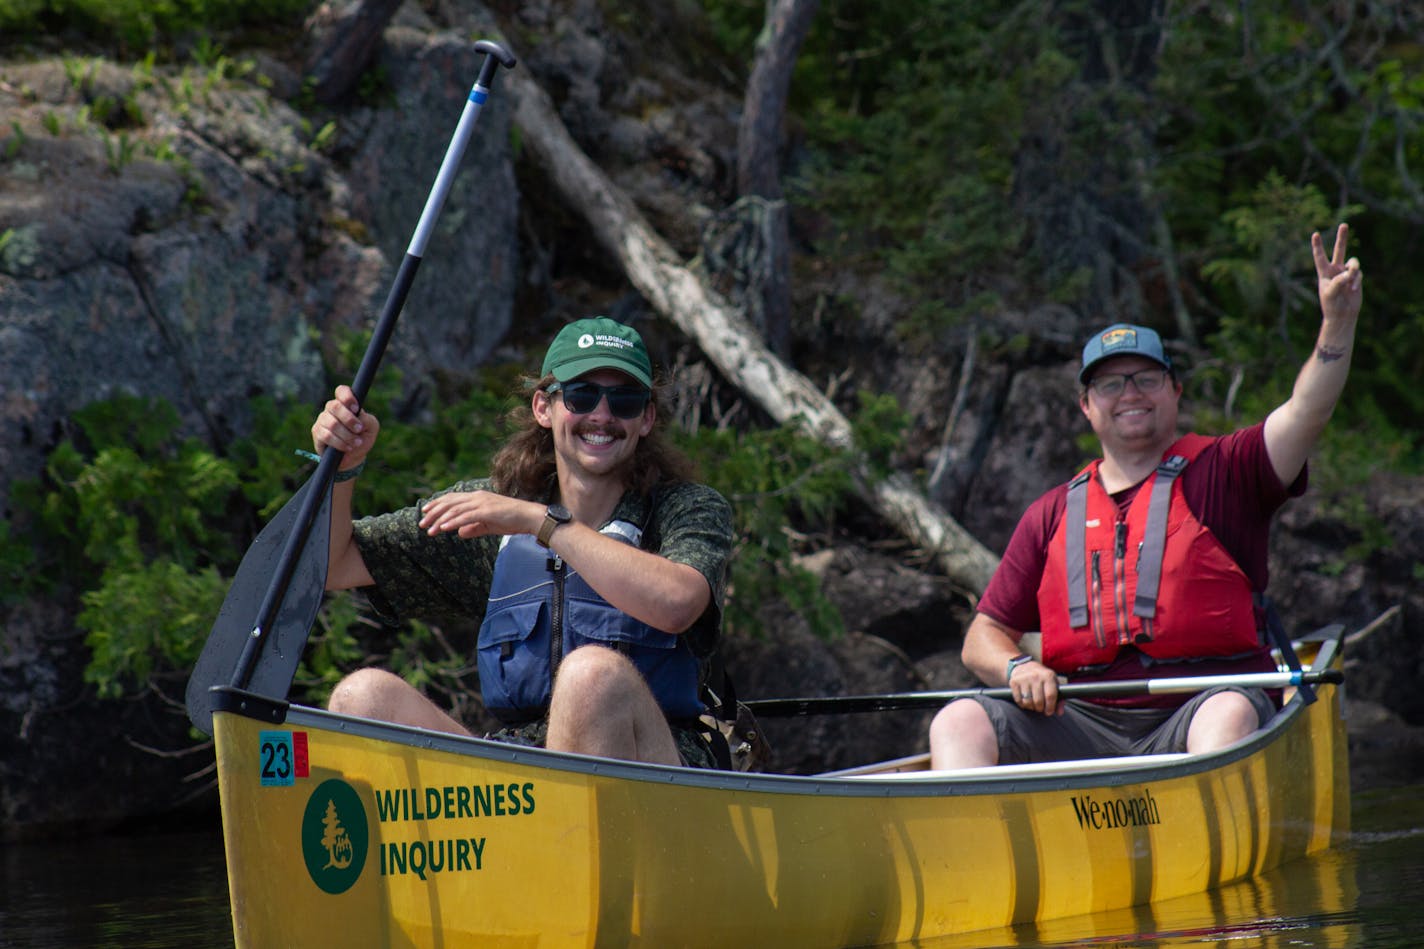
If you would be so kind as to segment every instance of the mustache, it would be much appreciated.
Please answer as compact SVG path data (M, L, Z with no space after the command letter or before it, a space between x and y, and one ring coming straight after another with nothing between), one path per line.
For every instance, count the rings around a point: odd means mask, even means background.
M594 423L588 423L577 426L574 430L575 436L593 435L604 435L617 440L625 439L628 435L621 427Z

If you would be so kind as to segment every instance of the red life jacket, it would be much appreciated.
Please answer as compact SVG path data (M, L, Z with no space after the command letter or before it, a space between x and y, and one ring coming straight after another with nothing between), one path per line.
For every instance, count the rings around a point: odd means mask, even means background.
M1094 462L1070 482L1064 514L1053 532L1038 595L1044 663L1064 674L1112 662L1121 646L1129 644L1156 660L1241 657L1264 651L1249 580L1233 558L1187 506L1177 476L1213 439L1189 434L1170 446L1157 470L1135 495L1124 517L1097 477L1101 460Z

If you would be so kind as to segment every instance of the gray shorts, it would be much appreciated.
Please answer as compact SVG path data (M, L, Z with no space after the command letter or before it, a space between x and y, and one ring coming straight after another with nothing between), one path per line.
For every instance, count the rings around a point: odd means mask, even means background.
M1209 697L1222 691L1235 691L1245 695L1256 709L1261 725L1276 715L1277 707L1265 690L1219 687L1203 691L1176 709L1110 707L1075 699L1066 699L1064 714L1051 716L1021 709L1009 700L975 696L958 701L977 701L989 716L998 738L1001 764L1186 752L1188 730L1195 711Z

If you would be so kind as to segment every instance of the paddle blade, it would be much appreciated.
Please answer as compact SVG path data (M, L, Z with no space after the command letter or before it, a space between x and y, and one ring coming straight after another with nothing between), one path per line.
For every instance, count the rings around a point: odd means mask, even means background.
M303 531L300 514L307 494L317 489L317 478L310 479L262 530L244 555L186 689L186 705L190 721L205 734L212 734L213 698L209 691L214 686L231 684L240 658L252 632L267 593L279 576L283 551L290 536ZM294 565L283 599L270 625L244 689L278 699L285 699L322 600L329 557L331 492L328 485Z

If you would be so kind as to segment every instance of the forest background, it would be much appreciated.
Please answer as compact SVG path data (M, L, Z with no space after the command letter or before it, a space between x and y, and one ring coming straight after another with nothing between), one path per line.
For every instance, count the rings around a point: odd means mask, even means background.
M1424 464L1424 268L1418 267L1424 194L1414 172L1424 158L1424 13L1409 3L956 2L949 0L468 3L464 1L314 5L303 1L0 0L1 167L10 198L44 140L85 140L116 180L142 166L168 166L185 184L180 214L207 214L206 181L152 122L151 97L189 101L191 125L203 94L259 91L291 109L306 153L339 168L357 161L341 144L361 115L395 107L392 78L377 57L342 96L327 96L308 56L320 14L379 7L399 25L470 33L470 20L489 24L549 91L574 138L621 186L694 271L744 315L773 357L812 381L851 421L849 443L777 416L705 357L685 326L668 325L552 186L516 126L507 141L518 183L516 267L502 336L475 364L415 378L400 360L378 378L372 404L390 405L380 461L362 480L362 509L382 511L486 466L513 389L560 321L600 310L640 324L675 373L678 439L738 510L739 546L727 609L729 637L776 638L791 614L828 642L849 632L819 555L848 545L886 552L904 567L941 577L953 621L940 646L954 647L983 575L954 575L877 513L866 482L900 477L996 554L1026 501L1094 452L1085 426L1012 416L1014 381L1039 368L1064 379L1088 330L1121 319L1158 327L1183 367L1194 429L1214 433L1260 418L1284 398L1319 326L1308 234L1346 220L1366 274L1366 304L1347 393L1312 464L1313 487L1345 532L1336 574L1397 542L1362 495L1365 476L1385 472L1416 486ZM78 678L54 689L65 705L144 704L181 729L181 689L250 539L306 475L290 451L306 445L317 394L350 379L370 327L352 324L322 336L320 365L299 386L255 385L230 438L217 438L160 396L119 385L46 428L26 424L24 392L1 380L7 423L40 465L7 464L0 488L5 660L12 671L31 660L18 632L41 603L67 617ZM390 663L473 718L480 714L465 630L413 623L397 631L375 627L354 597L326 600L295 693L318 702L341 673L366 662ZM43 247L12 201L0 218L0 326L24 322L14 281L43 272ZM982 502L991 442L1018 424L1048 425L1062 444L1050 457L1022 458L1025 486ZM10 72L57 62L69 87L54 108ZM752 97L761 69L783 69L784 100ZM201 762L202 737L190 732L163 754ZM376 225L353 214L339 228L366 246ZM11 704L22 745L38 707ZM1396 620L1398 638L1418 638L1418 610ZM1424 580L1424 560L1407 553L1405 586ZM1041 390L1073 411L1071 387ZM631 136L651 161L625 161Z

